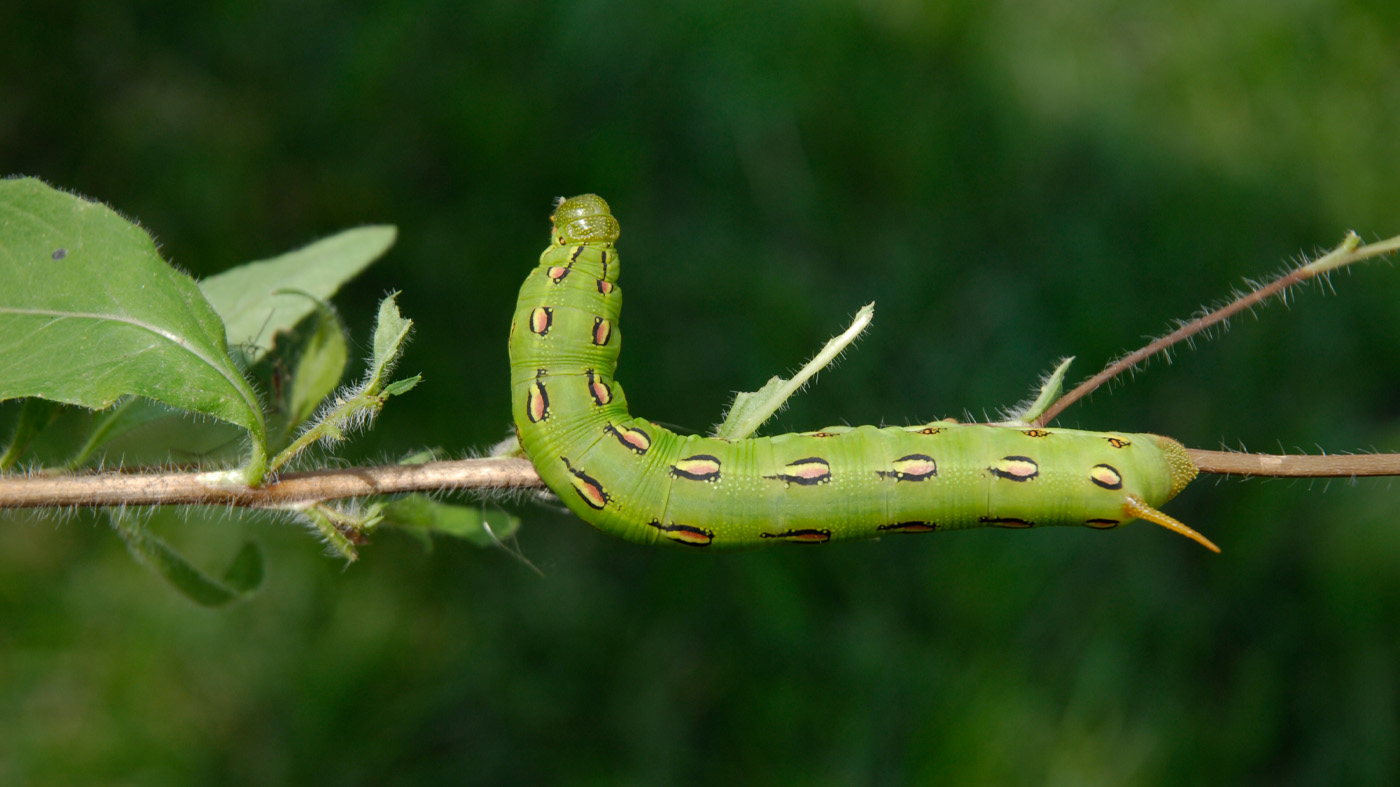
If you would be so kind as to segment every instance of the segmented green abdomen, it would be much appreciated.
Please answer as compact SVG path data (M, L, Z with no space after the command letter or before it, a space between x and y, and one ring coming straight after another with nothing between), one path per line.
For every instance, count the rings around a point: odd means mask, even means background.
M821 431L732 441L675 434L628 413L621 386L612 379L620 347L617 228L603 201L592 195L563 202L556 212L551 244L521 290L511 332L512 399L520 442L548 486L585 521L628 540L716 548L747 548L775 542L812 543L983 526L1022 527L1071 524L1109 529L1139 516L1168 518L1152 509L1174 496L1196 472L1178 443L1158 436L937 422L915 427L834 427Z

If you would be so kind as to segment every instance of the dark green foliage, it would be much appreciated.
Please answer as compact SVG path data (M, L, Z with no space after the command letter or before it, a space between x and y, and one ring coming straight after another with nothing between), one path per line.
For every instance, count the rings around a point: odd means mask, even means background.
M201 277L365 222L398 224L396 251L336 300L352 337L368 337L380 297L395 289L418 334L403 364L424 381L347 455L371 461L426 445L488 446L509 424L505 333L521 276L535 263L552 196L596 190L626 219L627 303L620 374L635 412L704 430L730 398L799 363L864 302L878 301L879 318L858 347L766 430L995 413L1062 354L1082 373L1298 251L1333 246L1348 227L1369 239L1400 233L1400 17L1384 4L1158 3L714 3L38 4L7 17L0 78L0 162L115 205L158 236L164 256ZM237 522L162 530L201 566L225 566L251 532L265 548L267 580L257 597L211 614L134 567L111 531L0 514L0 781L134 784L478 782L1393 783L1400 774L1400 531L1393 483L1199 482L1175 501L1173 513L1213 535L1222 557L1148 526L1113 532L981 532L705 559L617 543L546 507L527 508L520 544L542 579L506 555L444 540L428 555L414 540L381 532L347 571L295 530ZM1062 426L1161 432L1193 446L1335 451L1400 449L1400 272L1372 264L1333 280L1338 298L1302 291L1294 309L1269 308L1222 338L1069 410Z

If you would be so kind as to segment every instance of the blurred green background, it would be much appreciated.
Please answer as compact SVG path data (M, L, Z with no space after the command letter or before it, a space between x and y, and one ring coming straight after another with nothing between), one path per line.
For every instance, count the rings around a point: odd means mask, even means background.
M58 3L0 10L0 165L108 202L152 230L173 262L201 276L364 222L397 223L399 245L337 300L364 352L376 300L392 288L419 328L401 369L426 381L344 451L346 461L373 461L432 444L460 454L492 444L508 430L505 335L517 288L546 241L553 196L601 192L623 224L626 347L619 372L635 412L702 431L717 420L730 395L795 366L865 301L877 301L875 328L768 430L977 416L1019 399L1058 356L1078 355L1074 379L1291 256L1335 244L1349 227L1371 240L1400 232L1400 4L1373 2L720 2ZM1400 773L1400 491L1393 482L1271 482L1203 479L1169 507L1224 547L1219 557L1160 529L985 531L718 557L643 548L603 536L551 508L522 502L521 548L543 577L502 551L381 534L348 569L295 526L232 517L163 531L204 565L221 566L249 533L268 549L269 583L255 599L221 612L197 608L129 559L117 536L86 513L41 520L6 513L0 531L0 781L7 784L544 783L1395 783ZM1400 271L1375 262L1250 319L1064 414L1061 425L1165 433L1196 447L1400 451Z

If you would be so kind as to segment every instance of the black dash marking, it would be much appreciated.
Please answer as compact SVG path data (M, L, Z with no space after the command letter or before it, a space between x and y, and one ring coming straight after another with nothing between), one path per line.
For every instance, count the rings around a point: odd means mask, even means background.
M1027 528L1034 527L1035 522L1028 520L1019 518L1007 517L980 517L979 521L984 524L1003 527L1016 528Z
M796 543L815 544L830 541L831 531L826 529L791 529L780 533L760 533L760 538L769 539L779 539Z

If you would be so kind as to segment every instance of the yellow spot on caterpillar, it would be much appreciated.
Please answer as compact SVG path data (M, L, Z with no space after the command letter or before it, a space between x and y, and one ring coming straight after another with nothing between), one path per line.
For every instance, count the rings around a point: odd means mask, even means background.
M538 423L549 417L549 404L548 395L543 381L536 379L527 390L527 416L532 423Z
M610 338L612 330L610 321L600 317L595 317L592 333L592 343L597 346L602 346L607 344Z
M529 327L532 332L538 335L543 336L547 334L552 324L552 309L547 307L537 307L530 313L529 323Z
M892 477L899 481L921 481L937 476L937 466L934 458L923 454L910 454L896 460L891 464L892 470L886 471L876 471L880 477Z
M587 505L596 510L603 510L610 499L600 483L581 471L575 470L566 458L560 457L571 475L570 481L577 494Z
M989 470L995 476L1002 479L1019 482L1030 481L1038 476L1039 470L1037 463L1029 457L1021 456L1007 456L997 461Z
M623 446L639 454L645 454L651 445L651 438L644 430L625 427L619 428L609 423L605 428L606 432L613 435Z
M832 476L829 463L820 457L810 457L792 462L784 467L782 472L772 476L765 476L766 479L776 480L808 486L820 484L830 481Z
M703 547L711 544L714 537L713 531L683 524L672 524L664 525L654 520L648 524L659 530L669 539L677 543L688 546Z
M595 374L594 370L587 370L586 375L588 388L591 395L597 405L602 406L609 404L612 400L612 393L610 387L599 378Z
M1091 481L1098 486L1110 490L1122 489L1123 481L1121 474L1113 467L1107 464L1099 464L1092 467L1089 474Z
M706 481L716 481L720 478L721 462L716 456L701 454L681 459L671 466L671 472L673 476L689 480Z
M1040 438L1048 436L1052 434L1050 431L1041 429L1026 429L1021 431L1025 436L1033 438Z

